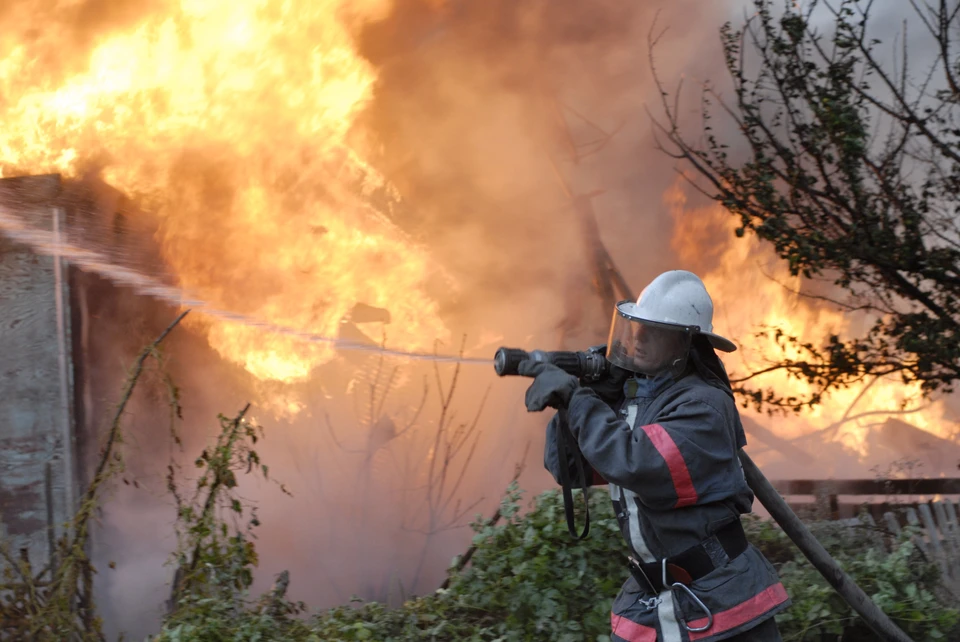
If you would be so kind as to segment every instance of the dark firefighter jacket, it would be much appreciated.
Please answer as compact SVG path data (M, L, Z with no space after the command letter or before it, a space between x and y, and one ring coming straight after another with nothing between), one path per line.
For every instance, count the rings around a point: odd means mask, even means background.
M710 556L712 570L687 585L714 616L707 631L689 631L707 626L708 618L684 590L668 588L655 593L649 584L631 575L614 601L611 618L614 641L657 642L719 641L752 628L787 607L791 602L773 567L752 544L731 560L718 542L716 533L752 509L753 494L747 485L736 453L746 442L733 397L726 386L710 383L693 367L681 378L666 377L655 381L631 379L617 401L610 406L588 387L581 387L573 394L565 414L560 412L549 422L544 464L559 481L556 435L564 416L595 482L607 483L621 530L634 558L649 565L701 546ZM573 460L566 462L572 475L575 469Z

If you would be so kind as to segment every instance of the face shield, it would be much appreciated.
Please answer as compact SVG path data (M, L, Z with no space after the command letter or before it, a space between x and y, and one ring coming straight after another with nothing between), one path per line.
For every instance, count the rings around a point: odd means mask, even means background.
M649 376L655 376L662 373L679 374L685 369L693 335L700 330L694 326L684 326L652 321L633 316L626 311L635 305L630 301L624 301L617 304L614 312L607 344L607 361L624 369Z

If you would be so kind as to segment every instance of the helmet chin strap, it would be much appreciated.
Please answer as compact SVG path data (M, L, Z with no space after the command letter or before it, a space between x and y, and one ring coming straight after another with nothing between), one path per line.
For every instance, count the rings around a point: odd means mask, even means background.
M670 366L664 371L669 373L672 377L676 378L682 375L686 372L689 361L689 356L690 348L688 347L684 354L673 361Z

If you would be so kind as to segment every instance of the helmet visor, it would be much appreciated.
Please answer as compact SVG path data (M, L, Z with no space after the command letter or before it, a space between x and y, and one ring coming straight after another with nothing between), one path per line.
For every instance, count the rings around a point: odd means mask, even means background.
M632 306L632 302L627 301L618 303L614 312L607 344L607 359L610 363L632 372L653 376L665 372L678 373L684 369L692 340L692 336L697 332L698 328L645 320L631 315L624 311L624 305Z

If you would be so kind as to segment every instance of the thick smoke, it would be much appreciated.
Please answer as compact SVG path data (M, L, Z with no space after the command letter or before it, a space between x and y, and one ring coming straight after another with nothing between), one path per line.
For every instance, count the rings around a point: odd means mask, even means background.
M706 77L716 65L715 29L723 20L724 3L713 3L694 20L674 3L483 2L449 3L442 11L417 2L399 2L390 17L357 33L361 50L380 71L375 99L354 136L357 147L380 152L370 159L398 189L399 201L389 203L392 220L425 244L452 276L457 288L436 293L453 336L465 335L468 353L488 357L498 345L558 348L560 323L580 315L567 347L583 347L603 340L609 318L592 288L576 214L556 174L577 194L596 192L593 203L604 242L633 289L638 291L654 274L677 265L669 250L671 220L659 198L673 171L654 150L645 106L658 101L647 67L647 34L654 22L671 29L658 50L660 73L674 81L681 71ZM451 517L463 512L458 524L493 509L517 462L529 448L522 485L532 493L552 484L539 464L544 416L529 416L522 407L523 381L495 380L492 369L464 366L448 414L451 432L472 424L484 398L471 461L472 439L452 461L443 496L447 505L429 505L422 488L431 481L429 461L441 412L440 390L449 391L454 368L433 365L387 361L379 367L376 357L345 355L318 370L308 384L282 387L256 383L236 367L224 364L190 331L169 345L170 373L183 390L182 459L187 462L211 439L217 412L234 413L246 398L271 402L253 413L269 431L260 454L295 496L287 499L272 485L244 488L244 495L259 501L260 589L285 567L293 570L291 596L318 606L344 602L353 594L390 601L435 587L450 558L467 547L469 530L448 527ZM129 481L137 478L139 488L121 483L107 506L99 543L101 569L114 560L118 568L101 572L101 604L110 604L111 627L137 636L155 627L172 569L157 570L174 543L168 528L174 509L163 491L163 474L171 451L161 385L153 380L153 393L140 401L130 419ZM575 163L557 119L557 104L576 147L583 151L606 132L617 131L600 151ZM145 343L175 311L150 311L153 327L136 335ZM287 421L273 414L287 397L304 408ZM109 399L112 380L104 378L97 394ZM383 399L384 386L399 365L391 393ZM443 353L457 352L459 340L437 347ZM103 333L124 325L117 316L113 326L101 321ZM426 404L413 421L426 382ZM184 167L190 185L202 180Z
M450 307L465 318L517 306L536 311L542 331L558 322L564 302L555 295L577 286L572 298L592 312L587 271L577 217L556 176L558 172L578 196L600 191L593 200L604 240L635 291L660 269L670 267L671 257L663 244L649 241L670 236L670 221L658 199L673 170L654 149L645 107L659 108L648 70L647 35L654 21L671 29L657 52L663 76L672 82L681 72L704 76L715 70L717 40L710 36L723 19L724 3L713 3L694 20L676 3L561 2L455 2L443 17L419 10L420 2L400 2L393 20L369 28L360 43L380 69L380 85L369 119L383 146L382 168L399 189L410 208L401 223L422 236L461 280L463 295ZM571 144L582 154L605 135L597 127L614 135L600 151L574 163ZM557 117L564 119L570 139Z
M451 276L430 286L454 339L436 348L443 353L457 353L463 335L469 356L491 356L496 346L559 348L564 325L565 348L580 348L603 341L609 318L593 287L577 215L557 176L577 195L590 195L603 241L634 292L660 271L701 263L678 256L670 244L675 222L661 196L676 178L672 163L656 150L646 109L660 114L659 97L649 71L648 34L668 28L656 51L658 72L671 89L683 75L689 85L722 75L718 26L739 16L743 2L604 2L478 0L439 2L397 0L389 17L356 29L358 47L380 73L374 97L350 140L396 187L396 194L374 195L372 203L423 244ZM242 494L258 503L260 564L256 589L264 589L283 568L292 570L291 597L319 607L347 601L352 594L389 601L434 589L450 559L469 545L469 529L451 527L491 511L529 445L521 486L533 493L553 485L540 464L545 416L528 416L521 404L526 381L496 380L490 367L463 366L446 415L440 398L453 386L454 367L344 353L315 371L307 383L287 385L260 383L207 347L201 334L184 327L167 344L168 371L183 393L182 453L171 444L164 383L155 375L146 380L127 419L127 473L105 506L96 549L100 598L112 631L126 630L133 638L156 629L173 569L161 567L174 543L169 525L175 513L163 479L170 457L188 465L216 433L216 413L235 414L249 399L268 436L257 448L272 474L295 494L285 498L274 485L245 483ZM90 287L88 316L91 425L103 426L122 382L122 368L177 312L100 285ZM51 24L31 45L36 56L56 56L51 34L67 34L76 55L51 67L64 77L83 66L84 50L105 33L131 28L159 4L87 2L53 15L53 2L41 5ZM241 172L229 163L184 149L170 182L169 205L195 189L211 216L188 221L219 241L232 229L223 216L232 197L229 178ZM441 457L436 428L442 416L449 423L446 438L469 429L482 405L475 431L452 460L440 502L431 504L423 488L441 485L429 462ZM257 280L250 274L250 291L229 294L231 303L267 297L284 282ZM20 23L29 2L0 5L0 26ZM391 324L359 325L372 339L390 338ZM684 104L683 121L698 127L696 97ZM607 133L614 133L597 153L574 160L572 151L586 152Z

